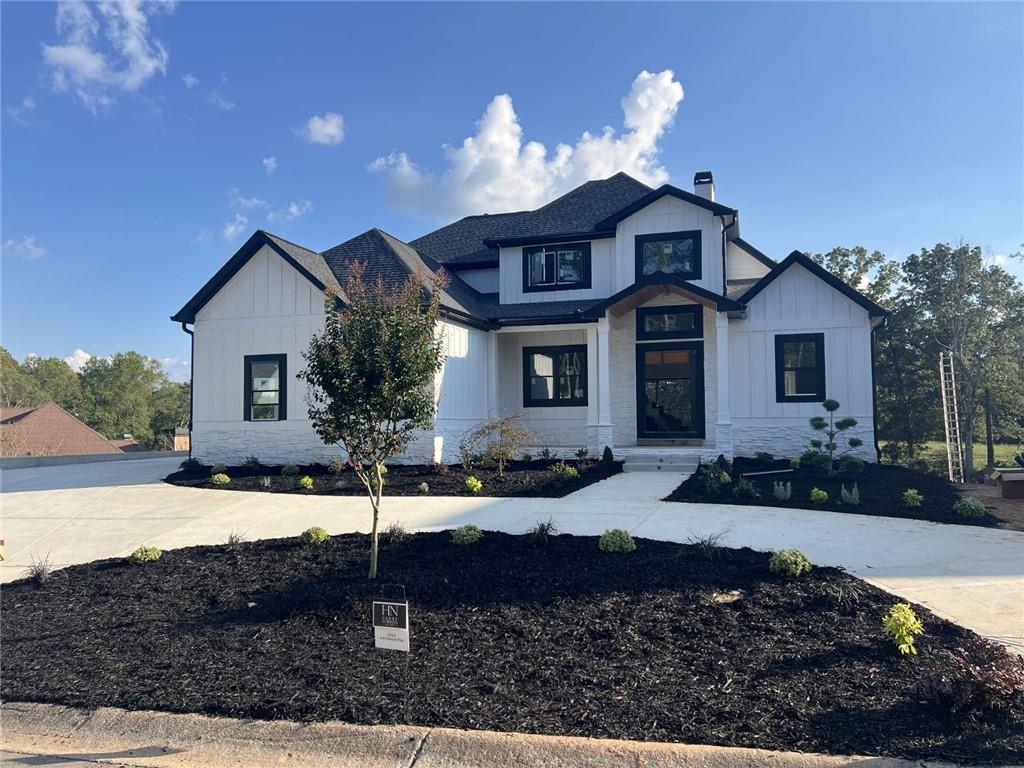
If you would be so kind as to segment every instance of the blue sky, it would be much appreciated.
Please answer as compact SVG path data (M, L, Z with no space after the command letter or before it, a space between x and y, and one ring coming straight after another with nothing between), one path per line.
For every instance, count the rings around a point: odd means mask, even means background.
M582 179L622 169L689 188L695 170L713 170L720 200L741 209L744 237L772 256L861 244L899 257L935 242L965 239L1001 260L1024 242L1024 60L1020 43L1024 9L1021 4L469 4L215 3L68 5L5 2L2 6L2 343L19 359L30 353L65 357L78 350L101 356L132 348L162 359L177 378L187 377L188 338L168 319L258 226L320 251L376 225L407 240L465 213L535 205ZM1024 276L1019 260L1008 267Z

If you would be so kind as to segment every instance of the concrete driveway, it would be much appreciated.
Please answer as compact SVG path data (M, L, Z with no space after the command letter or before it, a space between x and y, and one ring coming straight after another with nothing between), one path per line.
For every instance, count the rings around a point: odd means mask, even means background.
M620 526L638 536L683 542L692 537L724 532L723 544L766 550L793 547L803 550L818 564L841 566L883 588L927 607L939 614L1024 652L1024 533L820 511L744 506L665 503L659 501L679 483L682 477L660 473L621 474L561 499L517 499L396 497L385 499L385 523L398 519L412 530L435 530L473 523L485 529L521 532L538 520L553 519L564 532L589 535ZM18 579L32 559L46 557L57 567L127 554L141 543L167 548L222 543L233 530L253 539L295 535L314 524L334 533L369 530L369 505L363 498L288 495L180 488L159 481L176 467L178 459L151 460L10 470L0 475L0 533L7 542L8 560L0 564L0 580Z

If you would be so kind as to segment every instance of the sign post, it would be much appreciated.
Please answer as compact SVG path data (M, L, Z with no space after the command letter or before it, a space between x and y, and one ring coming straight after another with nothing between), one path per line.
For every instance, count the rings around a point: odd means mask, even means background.
M407 601L387 600L374 600L372 608L375 642L375 647L409 652L410 648L409 635L409 610Z

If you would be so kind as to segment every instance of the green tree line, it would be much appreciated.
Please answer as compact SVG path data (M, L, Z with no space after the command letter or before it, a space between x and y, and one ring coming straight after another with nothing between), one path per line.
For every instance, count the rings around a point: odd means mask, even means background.
M7 407L35 406L52 400L110 440L129 433L136 440L151 447L162 447L162 438L169 430L188 425L190 405L190 383L171 382L157 360L132 351L117 354L109 358L92 357L78 374L61 358L28 357L21 364L4 348L0 346L0 405Z
M944 440L939 370L939 352L951 352L955 361L961 431L967 467L973 466L973 443L1020 442L1024 436L1024 285L999 265L985 259L980 248L968 244L939 244L897 261L878 251L869 253L864 247L836 248L824 254L809 254L820 264L889 310L885 323L876 332L876 377L879 439L888 442L892 459L914 460L927 440Z

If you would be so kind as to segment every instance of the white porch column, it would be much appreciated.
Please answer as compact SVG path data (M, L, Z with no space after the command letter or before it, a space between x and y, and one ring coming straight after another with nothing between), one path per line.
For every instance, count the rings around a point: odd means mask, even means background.
M726 312L716 312L716 362L717 386L716 449L728 458L733 457L732 429L730 411L730 380L729 321Z
M487 412L489 417L499 416L498 368L498 353L499 335L493 332L489 332L486 337L487 341Z
M596 325L587 327L589 396L588 401L587 446L593 455L600 455L605 446L614 447L611 420L610 361L610 328L608 318L601 318Z
M591 427L596 427L600 423L599 414L599 376L598 371L599 363L598 335L596 326L591 325L586 328L587 358L587 378L589 391L588 396L587 425L589 433Z
M610 326L608 318L600 318L597 325L598 369L599 426L611 427L610 374Z

